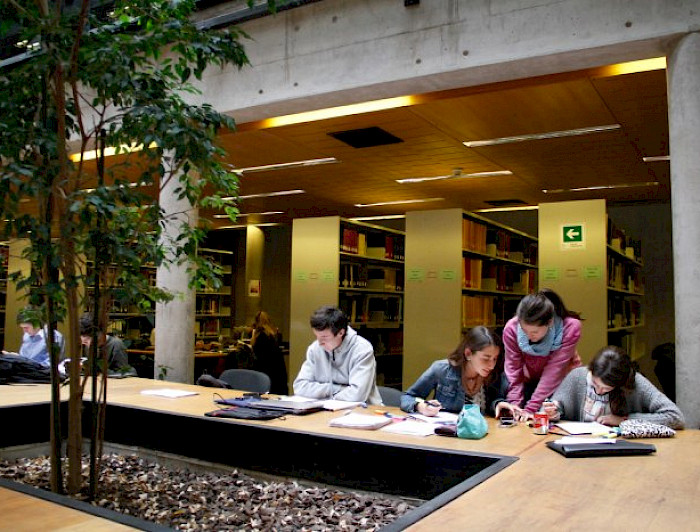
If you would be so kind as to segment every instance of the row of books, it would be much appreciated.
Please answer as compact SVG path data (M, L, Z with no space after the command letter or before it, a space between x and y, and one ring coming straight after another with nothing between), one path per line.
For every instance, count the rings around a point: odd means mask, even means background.
M641 240L631 238L624 230L615 225L613 221L608 216L607 221L607 243L614 249L630 258L640 262L642 261L642 255Z
M403 291L404 278L403 271L392 268L381 268L368 266L367 264L353 263L341 263L339 275L339 287L346 288L362 288L395 292Z
M345 294L341 294L339 300L339 307L349 318L351 323L355 324L389 322L399 323L402 318L402 300L400 296L377 297L363 295Z
M486 253L487 239L487 226L483 224L465 218L463 219L462 234L462 245L463 249L482 253Z
M608 256L608 286L620 290L624 290L637 293L644 293L644 277L641 272L640 268L631 263L618 259L613 256Z
M632 299L620 297L613 297L608 300L608 328L619 328L639 326L644 323L643 316L640 302Z
M467 257L463 257L463 288L523 293L528 293L536 287L537 275L536 270L516 270L509 266Z
M196 314L230 314L230 305L225 304L216 297L205 297L196 299Z
M405 238L401 235L389 235L370 231L364 232L352 227L341 227L340 251L373 258L399 260L401 261L405 259Z
M515 313L519 299L503 298L497 296L479 295L465 295L462 296L462 328L466 329L479 325L483 325L491 327L503 326Z

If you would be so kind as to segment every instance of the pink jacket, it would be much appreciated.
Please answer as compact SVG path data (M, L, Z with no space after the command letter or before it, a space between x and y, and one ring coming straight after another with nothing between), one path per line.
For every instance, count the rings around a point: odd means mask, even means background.
M523 353L518 345L517 336L518 319L514 316L506 325L503 332L503 339L505 350L505 372L509 382L507 398L508 402L521 406L524 400L524 386L526 382L539 379L539 383L525 407L528 412L535 413L541 406L542 402L554 392L571 369L579 366L581 362L576 350L576 346L581 334L581 323L578 319L570 317L564 319L564 325L562 344L560 348L552 352L547 356L536 356Z

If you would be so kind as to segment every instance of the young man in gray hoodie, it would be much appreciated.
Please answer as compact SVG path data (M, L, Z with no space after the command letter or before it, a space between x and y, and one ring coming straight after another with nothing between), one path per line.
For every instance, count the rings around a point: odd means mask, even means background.
M295 395L320 399L333 399L347 401L360 401L369 404L383 404L376 385L376 364L372 345L348 325L348 318L341 310L332 306L325 306L316 310L309 321L316 339L308 348L305 360L293 385Z

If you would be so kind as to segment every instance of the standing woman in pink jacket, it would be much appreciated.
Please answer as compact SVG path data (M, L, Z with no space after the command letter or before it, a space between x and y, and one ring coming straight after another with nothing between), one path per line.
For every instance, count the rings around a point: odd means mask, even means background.
M577 313L567 310L561 298L551 289L544 289L536 293L525 296L518 305L515 317L509 320L504 329L503 336L505 351L505 372L509 382L507 401L520 419L526 419L539 410L544 400L552 395L569 371L582 363L576 349L581 333L581 320Z

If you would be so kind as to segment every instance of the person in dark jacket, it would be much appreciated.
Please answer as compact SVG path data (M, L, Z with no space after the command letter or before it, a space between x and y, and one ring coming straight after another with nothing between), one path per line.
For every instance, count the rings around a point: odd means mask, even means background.
M271 383L270 393L282 395L288 395L288 379L285 361L277 341L277 331L273 326L269 316L265 311L259 311L256 315L253 324L253 330L251 344L254 355L254 362L253 369L265 373L270 377Z

